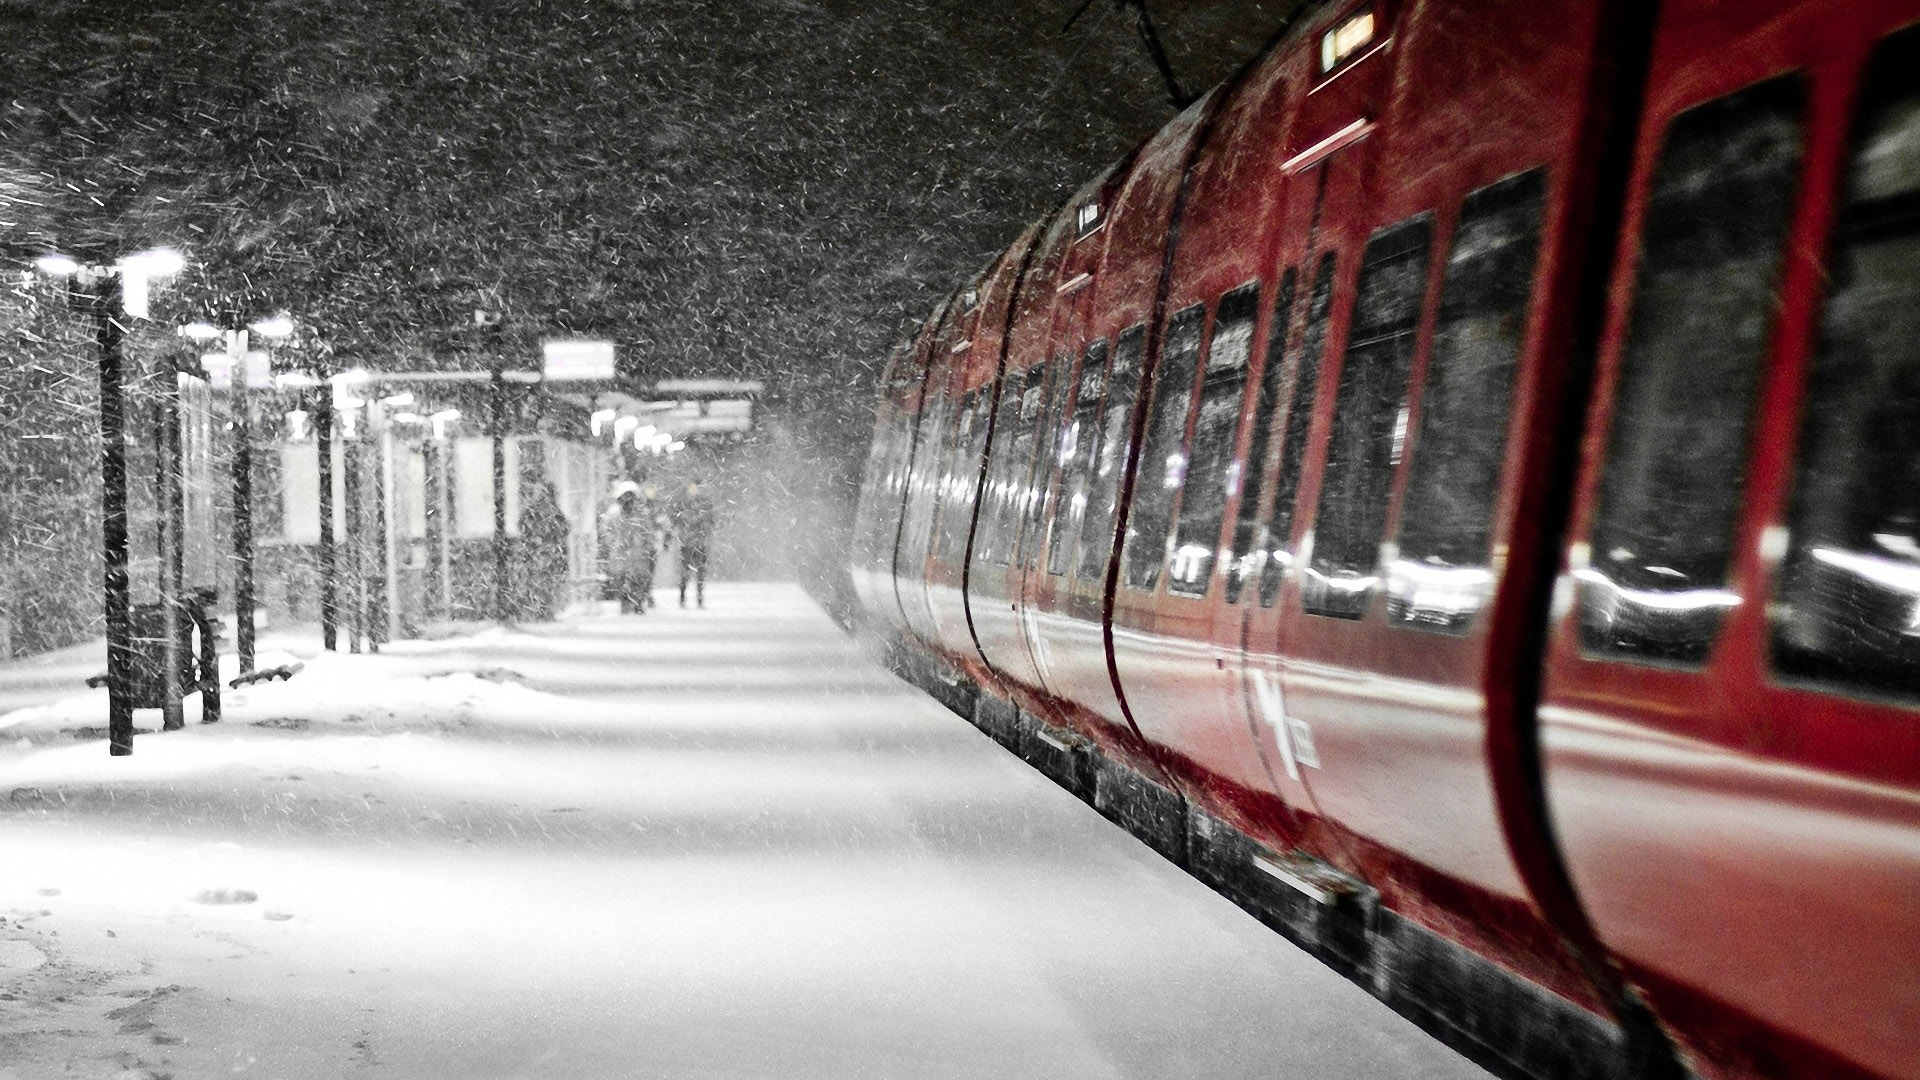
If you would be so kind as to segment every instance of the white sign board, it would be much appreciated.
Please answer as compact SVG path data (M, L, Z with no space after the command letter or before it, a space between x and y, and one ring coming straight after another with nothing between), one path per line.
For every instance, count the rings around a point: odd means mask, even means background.
M214 389L225 390L232 388L234 367L232 355L226 353L208 353L201 356L201 365ZM273 381L270 362L270 354L264 350L249 350L246 354L246 376L249 387L254 390L271 389Z
M543 377L548 381L611 379L615 377L615 356L613 343L609 341L561 339L543 341Z

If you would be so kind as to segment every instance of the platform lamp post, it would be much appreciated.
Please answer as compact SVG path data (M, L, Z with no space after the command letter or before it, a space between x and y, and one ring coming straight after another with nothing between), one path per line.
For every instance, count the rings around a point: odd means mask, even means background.
M180 333L201 343L224 338L231 375L233 449L231 467L232 528L236 648L240 674L253 673L256 661L255 576L252 488L252 409L251 405L250 336L255 335L273 342L289 338L295 330L291 318L282 313L235 328L225 328L201 321L183 326ZM240 319L223 320L231 325Z
M94 321L100 392L99 428L101 439L103 594L107 644L107 686L109 697L109 755L124 756L132 754L132 699L130 694L133 663L129 593L127 481L125 434L123 341L130 309L144 318L149 281L178 273L186 265L183 257L173 249L159 248L130 254L110 263L83 263L65 254L49 253L36 258L35 266L43 275L72 281L74 305Z
M506 505L506 418L505 360L499 345L502 319L500 311L476 308L473 313L473 322L481 347L487 351L489 368L488 425L491 448L493 514L492 531L493 576L492 618L499 622L509 622L512 615L509 584L510 565Z

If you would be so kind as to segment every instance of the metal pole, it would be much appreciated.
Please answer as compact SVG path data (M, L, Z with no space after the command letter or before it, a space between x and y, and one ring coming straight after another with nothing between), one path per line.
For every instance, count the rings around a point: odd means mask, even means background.
M342 477L343 511L346 534L344 541L346 569L345 582L347 598L346 618L349 653L362 652L366 599L363 544L364 526L360 439L342 439Z
M445 449L439 439L429 436L422 444L425 507L423 512L426 552L422 600L426 622L444 618L448 607L447 596L446 512Z
M337 651L338 598L337 593L337 557L334 530L333 463L332 457L334 412L331 381L320 385L314 412L319 474L320 532L321 615L323 646L327 651Z
M494 591L493 616L496 621L511 621L509 597L509 562L506 503L505 406L505 386L500 358L496 355L492 360L492 374L490 382L489 423L492 447Z
M122 389L122 284L117 274L104 274L96 278L83 297L94 318L99 357L102 511L103 593L107 643L107 685L109 693L109 743L112 757L132 754L132 707L127 693L132 664L128 590L128 528L124 412Z
M252 673L255 664L254 556L251 476L252 466L250 388L246 362L249 346L249 331L241 329L230 332L228 340L232 369L232 417L234 442L231 480L235 569L234 586L238 669L241 674Z
M162 373L161 399L155 409L154 454L158 484L160 518L158 523L159 591L163 640L160 652L163 668L161 675L163 730L180 730L184 725L184 687L179 675L183 656L180 644L184 558L183 534L185 526L179 373L168 369Z
M371 576L368 637L370 651L378 651L378 646L394 638L393 613L396 607L397 584L390 500L393 486L392 439L383 408L378 402L370 402L368 408L368 436L375 459L369 474L371 491L370 505L374 520L372 525L375 573Z

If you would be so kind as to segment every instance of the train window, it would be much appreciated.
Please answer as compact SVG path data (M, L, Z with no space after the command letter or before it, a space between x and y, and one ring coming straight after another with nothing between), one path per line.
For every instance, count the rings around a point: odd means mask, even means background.
M975 559L1005 565L1009 560L1008 504L1011 498L1010 485L1011 463L1015 452L1012 446L1017 427L1020 402L1024 391L1025 373L1017 370L1007 372L1002 379L994 423L987 478L981 496L979 539L975 546Z
M1267 548L1260 534L1259 509L1272 424L1282 390L1288 330L1296 286L1296 271L1289 267L1283 275L1273 308L1266 357L1255 405L1254 428L1242 472L1242 493L1228 557L1225 597L1228 604L1237 604L1244 586Z
M1443 282L1394 560L1388 565L1388 619L1416 628L1449 633L1462 633L1491 590L1490 550L1492 518L1507 438L1510 405L1537 255L1545 187L1543 170L1535 169L1474 192L1464 202L1443 275Z
M1779 674L1855 691L1914 700L1920 697L1920 29L1885 42L1869 67L1830 264L1830 288L1802 417L1799 455L1787 546L1772 616L1772 661Z
M1783 76L1689 110L1674 120L1654 172L1644 223L1633 307L1614 397L1614 412L1588 550L1590 565L1577 567L1580 642L1589 653L1640 661L1695 665L1704 661L1736 596L1725 584L1743 478L1760 367L1775 306L1777 280L1801 156L1803 87L1797 78Z
M967 393L963 398L952 454L940 499L942 508L938 550L943 560L954 561L964 554L966 539L972 523L972 504L981 458L984 451L988 415L991 405L990 395L982 388Z
M1267 523L1267 547L1261 562L1260 604L1269 608L1276 602L1285 569L1290 565L1289 543L1301 470L1324 351L1327 325L1331 313L1336 264L1334 253L1322 255L1308 299L1306 321L1297 345L1298 353L1292 365L1295 369L1281 441L1272 506Z
M1144 348L1145 325L1136 325L1123 331L1116 339L1107 384L1107 391L1096 438L1097 452L1090 481L1091 490L1081 530L1077 576L1083 580L1094 580L1107 564L1111 550L1125 448L1130 437L1131 416L1138 391Z
M1189 472L1175 526L1168 580L1169 591L1194 597L1206 594L1217 554L1225 503L1239 476L1232 459L1242 409L1259 301L1259 287L1257 281L1223 294L1218 306L1191 445Z
M1008 463L1007 498L1005 502L1005 532L1009 539L1006 562L1014 566L1022 565L1021 553L1027 541L1024 534L1034 493L1032 477L1037 431L1045 401L1049 366L1042 364L1029 371L1026 386L1020 398Z
M944 386L946 372L932 378L924 397L916 434L907 493L908 524L904 535L903 553L910 559L924 560L935 523L934 516L937 508L934 500L948 455L947 449L955 405ZM936 377L941 385L931 385Z
M1049 574L1064 575L1070 567L1086 513L1089 487L1093 476L1098 425L1105 393L1107 375L1108 343L1103 339L1091 343L1084 353L1071 421L1061 441L1060 449L1063 472L1061 504L1055 512L1056 521L1047 563Z
M1153 380L1145 438L1127 518L1126 536L1123 545L1123 579L1130 588L1149 591L1156 586L1169 532L1172 502L1184 482L1188 464L1183 448L1206 313L1204 305L1196 304L1174 314L1168 321L1160 360Z
M1055 466L1060 464L1058 448L1064 433L1066 403L1072 384L1073 355L1069 351L1058 354L1049 366L1048 386L1045 415L1035 442L1035 459L1031 468L1032 481L1024 537L1024 564L1029 571L1038 565L1040 551L1044 541L1045 517L1054 493Z
M1337 392L1314 528L1311 560L1303 585L1303 607L1309 613L1337 618L1360 619L1379 583L1378 564L1393 471L1401 457L1406 435L1411 364L1426 286L1432 226L1430 215L1422 215L1376 231L1365 250Z

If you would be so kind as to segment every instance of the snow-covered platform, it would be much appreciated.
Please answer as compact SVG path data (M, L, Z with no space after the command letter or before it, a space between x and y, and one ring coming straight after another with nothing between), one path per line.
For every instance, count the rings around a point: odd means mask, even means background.
M1484 1074L1167 863L920 693L875 666L792 585L713 584L705 611L674 608L390 647L381 656L312 656L294 680L228 693L226 722L137 737L132 758L108 757L103 693L82 691L0 717L0 1080L52 1077L492 1078L1465 1077Z

